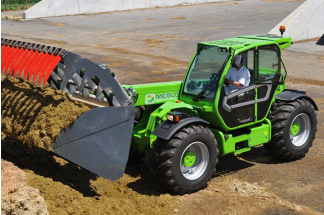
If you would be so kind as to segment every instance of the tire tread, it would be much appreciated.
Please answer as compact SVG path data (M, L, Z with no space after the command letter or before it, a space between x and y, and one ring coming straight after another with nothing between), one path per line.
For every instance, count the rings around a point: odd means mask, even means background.
M285 131L288 125L289 120L294 111L302 106L306 106L311 108L313 114L316 116L315 108L313 106L308 100L302 98L292 102L285 102L279 101L273 104L270 111L269 116L272 126L272 137L270 142L264 145L265 149L272 155L277 158L282 160L291 161L300 159L304 157L309 150L301 154L294 154L288 149L286 141L286 135ZM316 119L315 132L311 132L310 141L310 148L312 145L313 141L315 138L315 134L317 130L317 117Z
M160 139L158 139L153 143L153 147L150 153L150 170L154 178L154 180L162 189L166 190L172 194L178 194L182 195L192 193L204 188L207 186L207 183L202 185L196 189L188 191L180 187L175 179L172 171L170 170L173 164L172 159L175 155L176 151L180 146L183 141L191 135L195 133L204 133L210 137L212 137L217 150L216 163L217 165L218 161L218 157L217 159L219 153L216 140L214 135L209 129L202 125L191 124L191 125L186 126L176 133L169 141ZM214 173L216 170L216 165L214 168ZM211 180L211 175L207 181Z

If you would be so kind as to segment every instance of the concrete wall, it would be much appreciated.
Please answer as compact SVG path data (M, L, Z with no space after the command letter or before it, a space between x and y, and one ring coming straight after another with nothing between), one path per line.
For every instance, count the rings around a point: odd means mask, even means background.
M228 1L230 0L43 0L27 10L23 14L23 19L29 19L54 16L73 15L89 13L93 13L113 11L118 11L125 10L146 8L161 7L179 5L197 4L200 3L213 2Z
M282 25L286 26L286 31L283 35L292 37L292 41L296 41L314 38L322 36L324 33L324 0L307 0L294 11L289 15L274 28L268 34L273 34L280 35L279 28Z

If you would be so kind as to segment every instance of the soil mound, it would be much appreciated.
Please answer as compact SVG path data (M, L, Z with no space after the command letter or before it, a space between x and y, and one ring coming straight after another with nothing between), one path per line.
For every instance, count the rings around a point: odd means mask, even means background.
M236 192L238 195L243 196L248 196L256 194L261 194L262 192L261 188L255 183L252 184L247 182L242 182L238 180L233 180L233 182L229 185L231 192Z
M89 109L87 106L82 103L73 100L66 94L59 90L56 90L50 87L39 87L30 82L23 81L22 79L17 79L13 77L7 77L1 84L1 131L10 137L19 140L25 144L49 150L52 143L59 134L61 130L67 128L76 118Z
M45 215L49 214L43 198L39 194L39 190L31 187L27 185L26 181L27 177L25 172L15 166L11 162L3 161L2 159L1 164L1 214L24 214L22 215L33 214Z
M50 214L86 214L157 214L162 215L173 214L173 210L178 207L178 197L168 194L164 192L156 186L150 173L148 165L143 165L143 163L138 163L127 166L123 177L113 182L98 176L76 165L56 156L52 153L36 147L30 147L15 140L6 137L2 142L2 159L12 162L25 172L27 176L27 184L39 190L40 194L44 199ZM148 158L146 156L146 163Z

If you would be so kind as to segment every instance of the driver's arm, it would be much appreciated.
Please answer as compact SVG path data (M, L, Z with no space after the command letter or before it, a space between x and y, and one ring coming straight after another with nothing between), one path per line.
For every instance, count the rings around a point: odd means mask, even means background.
M230 79L228 79L229 83L236 87L241 87L245 85L237 81L234 81Z

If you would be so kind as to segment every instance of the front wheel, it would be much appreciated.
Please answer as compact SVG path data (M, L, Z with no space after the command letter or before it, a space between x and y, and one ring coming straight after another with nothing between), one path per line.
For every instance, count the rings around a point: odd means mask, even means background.
M272 108L270 114L270 118L272 125L272 137L270 142L264 145L265 149L274 156L279 159L290 161L296 160L301 158L305 156L309 149L312 145L317 129L317 121L316 114L315 110L313 106L308 100L302 99L298 99L293 102L283 102L275 103Z
M190 125L183 128L179 131L168 141L160 139L153 143L153 148L150 155L150 169L157 182L160 187L173 194L179 194L181 195L195 192L206 187L207 183L211 178L211 177L216 170L217 159L218 153L217 142L211 131L207 128L201 125Z

